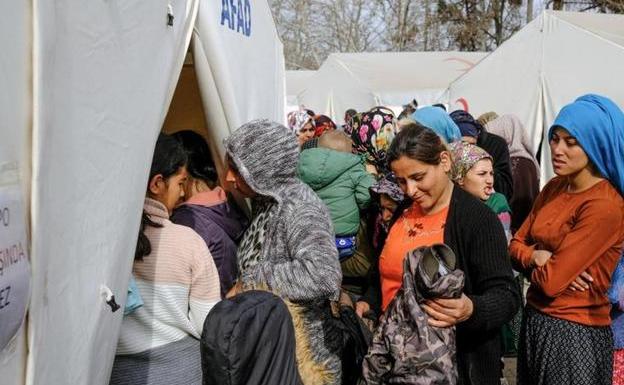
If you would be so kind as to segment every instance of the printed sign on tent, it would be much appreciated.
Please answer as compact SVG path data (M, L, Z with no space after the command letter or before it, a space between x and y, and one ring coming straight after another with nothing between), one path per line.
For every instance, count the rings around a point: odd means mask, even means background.
M19 330L24 320L30 296L30 268L26 227L25 222L25 208L16 165L0 166L0 353L8 345Z

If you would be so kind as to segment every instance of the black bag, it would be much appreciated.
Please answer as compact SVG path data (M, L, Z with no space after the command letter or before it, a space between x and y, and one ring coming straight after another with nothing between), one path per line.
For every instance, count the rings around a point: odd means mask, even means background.
M342 381L342 385L356 385L361 376L362 363L368 351L368 347L372 339L372 334L355 312L353 308L342 304L339 309L337 316L333 317L335 327L339 330L341 338L341 345Z

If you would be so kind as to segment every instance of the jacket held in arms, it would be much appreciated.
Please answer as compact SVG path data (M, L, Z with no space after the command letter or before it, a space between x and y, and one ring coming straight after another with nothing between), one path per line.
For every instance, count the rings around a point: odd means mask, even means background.
M419 385L439 385L456 384L458 377L456 362L456 343L455 328L441 328L429 326L428 317L421 306L427 299L438 298L459 298L462 293L464 281L464 273L457 268L457 260L452 250L446 245L438 244L430 247L421 247L410 252L404 260L404 269L402 286L382 316L363 366L363 384L370 385L393 383L401 383Z

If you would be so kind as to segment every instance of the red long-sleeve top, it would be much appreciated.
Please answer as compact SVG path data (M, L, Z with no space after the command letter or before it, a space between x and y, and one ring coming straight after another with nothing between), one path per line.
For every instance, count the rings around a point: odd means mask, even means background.
M592 326L606 326L610 324L610 305L606 294L624 243L624 199L608 181L602 181L585 191L578 193L567 193L567 181L562 178L553 178L539 195L529 216L510 243L510 254L515 268L530 277L531 285L527 294L527 303L538 311L554 317ZM570 289L570 285L583 271L587 271L593 279L589 289L581 292ZM531 267L531 257L534 250L546 250L552 252L552 256L543 267Z

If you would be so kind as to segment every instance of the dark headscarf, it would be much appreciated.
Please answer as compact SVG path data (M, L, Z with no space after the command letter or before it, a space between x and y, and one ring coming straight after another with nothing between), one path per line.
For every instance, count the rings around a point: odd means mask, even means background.
M220 302L212 309L205 320L201 342L201 354L204 385L228 384L233 385L302 385L297 366L295 351L295 337L293 324L288 309L281 299L271 293L262 291L248 291Z
M396 120L392 111L384 107L376 107L361 115L361 120L357 128L354 124L351 135L355 151L361 154L364 154L369 162L375 166L380 173L385 173L388 167L386 160L386 153L389 148L392 141L397 133Z
M450 114L451 119L456 123L459 128L461 132L462 136L467 136L477 138L483 129L483 126L479 122L475 120L473 116L467 112L462 110L456 110Z

